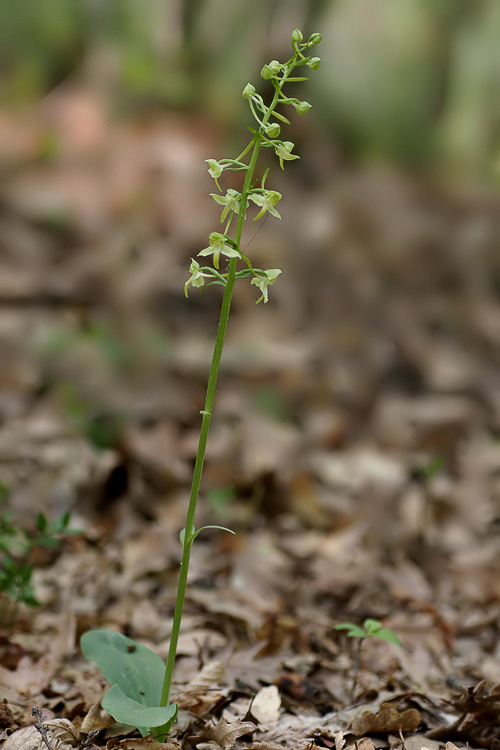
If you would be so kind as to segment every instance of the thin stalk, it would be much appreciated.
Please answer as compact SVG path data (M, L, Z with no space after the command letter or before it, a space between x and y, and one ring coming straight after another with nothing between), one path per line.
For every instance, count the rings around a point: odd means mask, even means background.
M364 639L358 637L358 642L356 647L355 656L354 667L353 682L351 688L351 703L353 703L355 698L355 693L357 685L357 681L359 672L360 664L361 651Z

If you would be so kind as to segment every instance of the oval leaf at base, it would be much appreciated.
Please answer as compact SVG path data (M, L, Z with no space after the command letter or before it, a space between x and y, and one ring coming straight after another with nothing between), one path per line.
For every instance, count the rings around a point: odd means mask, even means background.
M126 695L116 683L106 694L102 701L102 706L113 718L119 722L134 726L138 729L144 736L149 733L150 728L166 725L170 726L174 720L177 714L177 704L171 704L165 707L149 707L143 705Z

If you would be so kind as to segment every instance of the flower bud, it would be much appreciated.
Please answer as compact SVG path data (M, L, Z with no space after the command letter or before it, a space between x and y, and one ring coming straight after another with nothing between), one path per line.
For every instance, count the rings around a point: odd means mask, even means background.
M270 138L276 138L279 136L281 129L279 124L277 123L272 123L266 127L266 135Z
M264 80L268 80L272 79L274 74L273 71L270 66L270 65L265 64L263 67L260 74L261 76Z
M248 100L249 99L254 95L256 90L254 86L250 83L247 83L242 93L243 97Z
M292 38L292 43L295 44L299 43L303 40L303 36L302 32L298 29L295 29L292 33L291 40Z
M295 108L298 114L304 114L310 109L312 105L305 101L303 101L298 103Z
M307 62L308 66L309 67L313 70L317 70L320 66L321 60L321 58L317 57L312 57L308 63Z
M308 46L314 46L318 44L322 41L322 35L319 33L312 33L308 40Z
M273 72L275 74L279 73L283 66L282 65L278 60L272 60L269 64L269 66Z

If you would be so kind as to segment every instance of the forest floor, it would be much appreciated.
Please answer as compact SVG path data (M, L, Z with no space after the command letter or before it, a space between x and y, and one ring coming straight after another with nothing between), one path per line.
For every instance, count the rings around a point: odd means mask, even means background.
M247 251L258 266L283 268L268 305L254 305L256 288L241 282L236 291L210 435L197 525L220 524L237 532L205 531L194 545L175 679L175 698L181 711L168 744L190 748L331 748L435 750L446 743L496 749L500 727L500 590L500 197L485 190L406 176L385 168L339 167L332 144L304 139L303 157L267 183L283 193L282 221L268 220ZM112 628L167 656L186 507L220 299L217 288L183 297L189 264L217 226L218 211L207 194L214 189L203 160L220 157L221 137L210 123L168 114L126 123L110 123L100 102L84 91L59 90L29 114L0 116L0 478L9 495L8 509L20 527L33 528L39 511L53 519L70 509L73 534L57 548L36 548L31 558L37 608L20 607L14 624L5 623L0 640L0 724L5 748L42 746L31 711L37 705L59 748L77 747L96 729L95 745L132 748L145 743L129 728L112 723L98 705L108 687L96 666L82 658L78 636L91 628ZM344 621L359 623L375 617L399 636L401 647L375 638L364 641L354 695L352 691L356 643L334 627Z

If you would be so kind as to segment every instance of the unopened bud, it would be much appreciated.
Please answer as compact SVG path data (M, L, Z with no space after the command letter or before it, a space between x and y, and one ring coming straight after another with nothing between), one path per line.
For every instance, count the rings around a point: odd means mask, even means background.
M308 40L308 46L314 46L318 44L322 41L322 35L319 33L312 33Z
M264 80L268 80L272 79L274 74L273 71L270 66L270 65L265 64L263 67L260 74L261 76Z
M271 123L266 129L266 135L270 138L276 138L279 136L281 129L279 124L277 123Z
M313 70L317 70L320 66L321 62L321 58L317 57L312 57L308 63L307 62L308 66L309 67Z
M291 40L292 38L292 43L299 43L303 40L303 36L302 32L298 29L295 29L292 33Z
M305 101L303 101L298 103L295 108L298 114L304 114L310 109L312 105Z
M243 90L242 95L245 99L249 99L254 95L256 90L254 86L250 83L247 83L247 84Z

